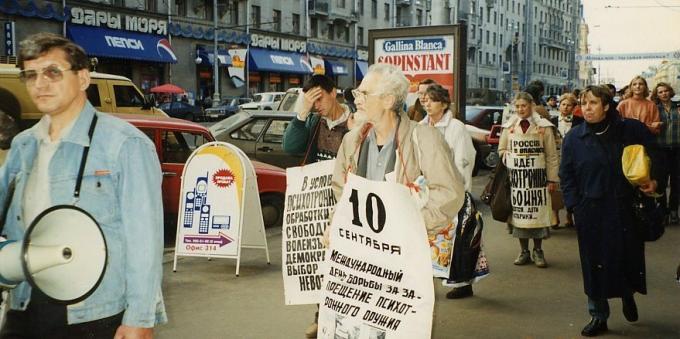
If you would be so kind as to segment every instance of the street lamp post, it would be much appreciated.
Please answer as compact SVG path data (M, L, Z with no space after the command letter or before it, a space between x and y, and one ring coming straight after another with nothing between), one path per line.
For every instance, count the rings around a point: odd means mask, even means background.
M218 36L217 23L218 20L217 15L218 9L217 4L217 0L213 0L213 40L214 46L213 67L214 91L212 101L212 107L217 107L220 103L220 95L219 78L220 80L219 67L218 43L217 34Z

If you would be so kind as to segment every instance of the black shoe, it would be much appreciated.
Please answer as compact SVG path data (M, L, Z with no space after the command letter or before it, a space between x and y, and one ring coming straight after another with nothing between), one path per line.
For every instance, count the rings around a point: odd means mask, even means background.
M633 296L628 297L622 297L623 313L626 320L630 322L634 322L638 320L638 312L636 304Z
M455 288L450 291L446 294L446 298L449 299L459 299L472 296L473 294L472 286L470 285L466 285L466 286Z
M591 318L591 321L585 326L581 332L581 336L593 337L598 335L608 330L606 321L595 318Z

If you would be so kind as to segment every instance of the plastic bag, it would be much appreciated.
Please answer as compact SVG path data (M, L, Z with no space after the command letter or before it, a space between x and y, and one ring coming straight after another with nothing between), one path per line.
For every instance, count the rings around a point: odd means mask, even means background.
M639 186L646 183L650 180L650 176L651 162L645 151L644 145L629 145L624 148L622 158L622 169L624 175L633 186Z

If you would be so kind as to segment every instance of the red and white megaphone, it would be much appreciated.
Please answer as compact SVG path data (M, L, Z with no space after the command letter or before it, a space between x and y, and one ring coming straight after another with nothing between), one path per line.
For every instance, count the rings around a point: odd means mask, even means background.
M82 301L94 292L104 276L107 259L107 250L105 238L98 224L91 215L78 207L67 205L58 205L43 211L31 224L27 230L23 242L7 241L0 243L0 286L12 288L22 281L28 281L32 287L40 290L54 302L69 304Z

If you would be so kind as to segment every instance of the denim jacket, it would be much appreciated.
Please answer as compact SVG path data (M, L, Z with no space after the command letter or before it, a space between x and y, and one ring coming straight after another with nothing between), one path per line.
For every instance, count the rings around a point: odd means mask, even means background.
M83 323L108 317L124 311L123 324L134 327L150 327L167 321L161 290L163 243L163 211L161 189L161 169L154 146L148 137L128 123L106 114L97 113L89 101L84 107L72 128L63 138L49 164L49 192L52 205L66 204L78 206L91 214L101 227L107 243L108 260L104 277L95 292L83 301L67 306L68 324ZM6 160L0 169L0 201L5 201L9 183L14 179L16 184L16 190L8 211L4 232L9 240L23 241L24 233L31 221L23 220L22 208L23 194L39 148L36 132L36 126L21 133L15 137ZM24 281L11 291L11 310L25 310L30 300L31 287ZM90 149L83 177L80 197L77 201L73 195L83 149L89 143ZM99 115L91 145L88 136L88 132L94 114Z

